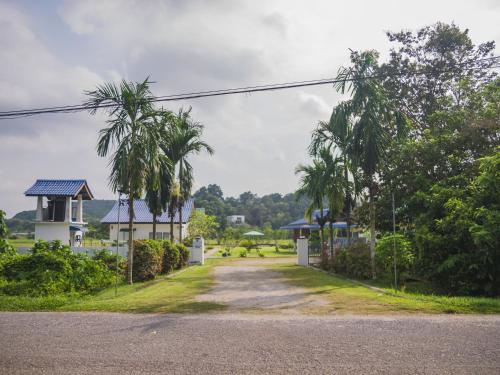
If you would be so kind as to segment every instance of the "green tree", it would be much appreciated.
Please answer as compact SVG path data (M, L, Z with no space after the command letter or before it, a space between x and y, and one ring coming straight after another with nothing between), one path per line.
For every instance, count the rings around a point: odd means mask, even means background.
M109 117L106 121L108 126L100 130L97 148L98 155L102 157L108 156L114 149L110 162L111 170L109 179L110 187L114 192L121 191L128 194L128 209L129 213L128 234L128 282L133 283L133 241L134 199L141 198L144 188L148 167L159 162L159 143L160 135L154 121L155 111L151 103L153 97L149 87L150 83L147 79L139 83L128 82L123 80L118 86L112 83L107 83L100 85L93 91L84 92L89 98L86 104L91 114L95 114L100 108L104 108Z
M216 216L207 215L203 212L199 211L194 211L189 220L188 233L188 237L192 239L198 236L201 236L205 238L212 238L216 233L219 226L217 220Z
M352 67L340 69L338 77L341 81L335 85L342 94L347 93L352 97L341 105L353 122L352 139L349 146L357 167L361 170L363 178L363 184L368 190L370 218L370 252L373 278L375 278L375 197L377 189L377 182L376 177L385 158L385 151L389 146L392 134L402 135L407 126L407 120L405 115L398 111L388 98L382 85L375 79L366 79L367 76L372 76L376 73L378 53L374 51L367 51L363 52L351 52Z
M5 220L6 218L6 213L2 210L0 210L0 240L2 239L6 239L8 234L8 228Z
M191 194L193 182L193 169L188 159L192 155L205 151L211 155L213 151L212 147L202 140L203 125L194 121L191 117L191 109L185 110L181 108L177 114L170 129L168 130L162 147L164 152L172 162L173 176L177 176L178 184L174 191L171 198L172 203L179 213L179 239L182 239L182 210L185 203ZM172 209L171 223L176 212ZM173 242L173 231L170 238Z

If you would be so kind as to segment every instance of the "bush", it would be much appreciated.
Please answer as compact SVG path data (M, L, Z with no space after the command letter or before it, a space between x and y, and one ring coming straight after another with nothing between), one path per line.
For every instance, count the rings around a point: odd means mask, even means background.
M118 274L124 275L127 264L127 260L123 257L115 254L111 251L106 249L102 249L94 253L92 260L102 261L110 271L116 272L117 268L118 263ZM116 261L118 257L118 262Z
M164 253L163 260L162 273L166 274L178 268L181 255L177 246L177 245L173 244L169 241L163 241L163 249Z
M399 278L404 279L408 278L408 273L413 265L415 258L410 241L400 234L396 234L395 236L391 235L386 236L377 241L375 252L375 262L376 260L377 274L383 275L387 276L393 274L394 266L394 261L393 257L394 253L394 239L396 244L396 262Z
M242 257L247 257L247 255L248 251L245 249L244 249L240 251L239 256Z
M239 244L240 247L244 247L247 251L249 251L253 248L256 247L255 243L250 240L241 240Z
M347 275L347 276L360 279L367 279L371 277L371 261L369 248L368 244L362 243L355 243L346 248L343 248L337 252L337 256L333 262L333 268L336 273Z
M265 254L263 253L259 250L257 252L258 256L262 258L265 257Z
M134 240L133 264L132 277L134 281L144 281L153 279L162 271L163 249L160 241L152 240Z
M177 244L176 246L179 252L179 260L176 269L179 269L187 266L189 261L190 253L188 249L185 245L181 244Z
M292 249L294 248L294 244L292 243L283 243L285 244L281 244L280 247L283 249Z
M83 254L73 254L68 246L62 246L59 241L48 243L39 241L34 246L30 254L2 255L2 265L1 273L4 281L0 291L12 295L44 296L65 293L88 293L110 285L114 279L114 274L105 265L102 261L96 261Z

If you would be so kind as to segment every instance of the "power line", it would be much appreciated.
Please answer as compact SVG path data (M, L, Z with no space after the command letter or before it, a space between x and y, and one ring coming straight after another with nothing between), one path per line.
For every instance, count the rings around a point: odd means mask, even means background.
M274 84L241 87L232 89L224 89L193 92L152 97L150 102L162 102L177 101L191 99L247 93L271 91L295 88L339 83L373 79L382 79L396 76L411 75L421 75L429 73L438 74L453 72L457 69L490 69L500 67L500 56L494 56L492 57L480 59L457 65L446 70L423 70L412 72L399 72L392 74L378 74L355 78L347 79L330 78L313 80L298 81ZM55 113L66 113L84 111L99 108L110 108L117 107L119 104L111 102L102 104L97 107L83 104L50 107L36 108L24 110L15 110L0 112L0 120L5 119L14 119L42 114ZM492 65L484 66L473 66L480 63L489 63Z

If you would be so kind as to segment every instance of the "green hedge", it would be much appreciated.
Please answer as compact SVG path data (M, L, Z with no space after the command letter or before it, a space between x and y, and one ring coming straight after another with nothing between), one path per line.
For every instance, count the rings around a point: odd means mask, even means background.
M162 244L164 253L162 269L162 273L169 273L175 269L179 268L180 254L178 246L179 245L173 244L169 241L163 241Z
M11 295L44 296L66 293L89 293L103 288L111 284L114 280L114 275L101 260L94 260L83 254L73 254L68 246L62 246L60 241L49 242L38 241L29 254L22 254L0 253L0 292Z
M179 260L176 268L179 269L187 266L189 261L190 253L187 247L183 244L177 244L176 246L179 252Z
M162 271L163 249L160 241L150 240L134 240L133 267L132 273L133 277L133 281L144 281L153 279Z
M360 279L369 279L371 276L371 264L370 253L368 244L362 243L355 243L338 251L336 258L333 262L332 267L336 273L347 275L347 276Z

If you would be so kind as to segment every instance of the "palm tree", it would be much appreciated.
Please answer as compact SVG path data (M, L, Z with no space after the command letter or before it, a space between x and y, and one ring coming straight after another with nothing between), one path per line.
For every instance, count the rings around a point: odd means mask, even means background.
M182 213L183 207L190 195L193 183L193 169L188 159L190 155L199 153L205 151L211 155L214 151L206 142L202 141L203 125L197 122L193 121L190 115L191 109L185 110L181 108L175 117L173 125L168 132L163 145L163 151L168 156L172 163L173 169L173 176L177 176L177 184L171 198L171 213L170 217L171 221L171 240L174 240L173 231L173 222L176 208L179 214L179 242L182 238Z
M97 148L98 156L105 157L114 150L110 161L111 171L109 178L110 187L114 192L119 191L128 194L128 209L129 213L128 234L128 282L132 284L133 256L133 236L134 200L141 197L144 187L148 166L158 163L159 156L158 147L159 134L153 120L155 112L151 102L153 98L149 88L149 80L147 79L140 83L127 82L123 79L119 86L112 83L107 83L99 86L93 91L88 91L84 93L90 97L85 104L93 116L102 106L108 115L107 126L100 130Z
M343 166L340 158L335 158L328 149L319 149L319 156L325 165L325 177L324 175L325 183L325 192L328 203L329 240L330 242L330 255L333 259L335 255L333 243L333 223L341 213L345 195L346 189L343 173Z
M375 204L374 199L377 187L376 179L380 166L384 158L384 152L388 147L392 135L400 136L405 134L407 119L404 114L396 110L387 97L383 88L379 81L373 78L367 79L366 77L374 76L376 71L378 55L377 51L351 52L351 60L353 67L340 69L338 77L341 81L335 85L342 94L348 92L352 98L343 104L345 113L353 120L352 138L348 147L356 165L362 170L364 186L368 189L369 198L370 226L370 250L372 274L375 279Z
M172 163L168 156L162 153L159 159L159 163L150 165L148 169L146 184L146 188L145 201L153 217L153 239L156 239L156 233L157 219L167 208L171 193L173 179L172 172ZM159 133L164 137L172 125L173 119L173 115L171 111L159 110L155 118Z
M316 210L319 210L317 215L314 219L316 219L320 228L320 241L323 260L326 260L327 256L324 252L324 227L328 219L328 215L325 215L324 204L326 198L325 189L326 191L327 168L325 162L320 159L314 159L312 165L298 165L295 171L296 174L302 174L300 182L300 186L296 193L298 197L306 196L310 199L310 203L305 212L305 216L309 221L313 220L313 216Z
M317 155L321 149L325 148L341 159L343 168L344 182L344 190L343 215L347 224L347 230L348 244L350 243L352 222L351 218L354 205L354 198L357 192L357 175L353 157L350 152L350 146L352 139L352 131L353 127L347 103L341 103L333 109L329 122L319 121L317 128L313 131L311 143L309 147L309 152L312 156ZM353 180L351 184L350 175Z

